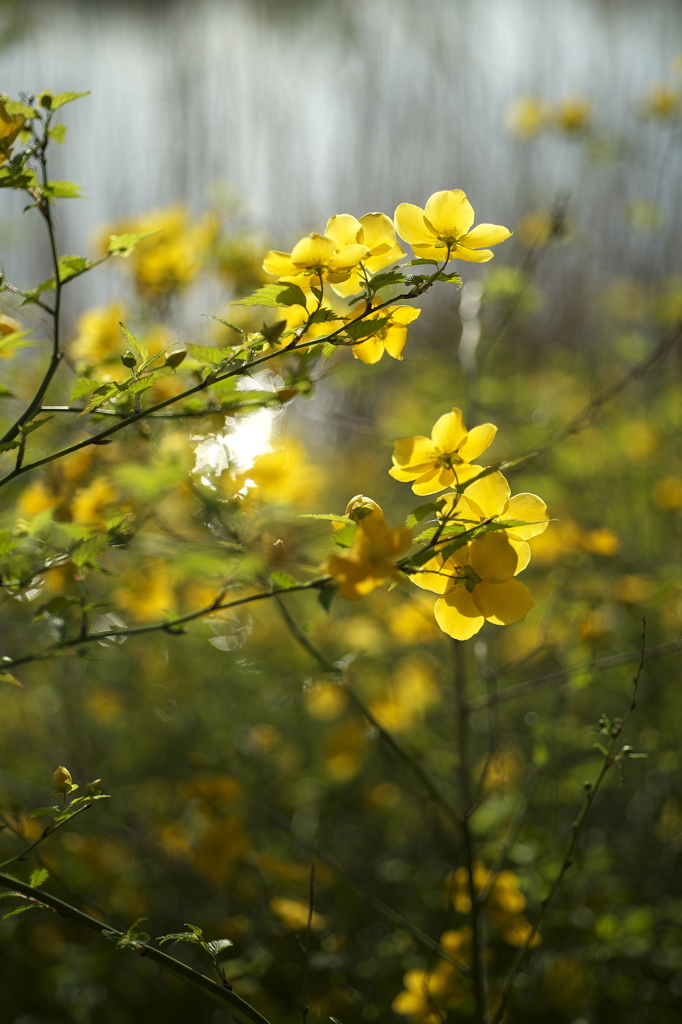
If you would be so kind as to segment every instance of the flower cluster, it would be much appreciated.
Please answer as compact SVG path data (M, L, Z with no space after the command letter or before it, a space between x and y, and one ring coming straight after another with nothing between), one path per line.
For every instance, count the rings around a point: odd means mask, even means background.
M566 135L575 136L584 134L590 130L593 118L592 105L586 97L578 95L564 97L552 105L537 95L519 97L510 107L507 113L506 124L511 133L523 140L531 139L546 129L555 129Z
M397 235L412 246L417 262L433 263L436 268L435 276L453 259L484 263L495 255L486 246L494 245L510 237L511 231L499 225L482 224L472 229L474 211L462 189L437 191L428 200L424 209L408 203L398 205L393 220L384 213L367 213L358 219L348 214L335 215L328 220L324 233L313 233L299 240L290 252L271 250L264 256L263 269L281 282L298 286L307 299L305 336L310 340L321 335L320 327L328 328L338 312L323 293L327 283L337 297L363 300L351 308L348 316L338 315L340 326L347 325L354 356L367 364L376 363L387 351L393 358L401 359L407 336L407 328L421 313L412 306L390 305L377 297L380 288L401 284L415 285L415 279L406 277L399 271L386 272L406 255ZM361 333L351 330L361 318L365 325ZM419 286L406 297L421 294Z

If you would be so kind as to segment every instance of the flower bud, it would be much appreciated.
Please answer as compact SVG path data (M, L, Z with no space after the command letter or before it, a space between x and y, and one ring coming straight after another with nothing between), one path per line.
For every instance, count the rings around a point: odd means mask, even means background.
M355 495L349 502L344 513L356 522L370 515L383 519L383 509L372 499L363 495Z
M127 351L120 357L123 365L128 368L132 368L136 365L137 361L136 356L131 351Z
M99 796L101 793L101 779L97 779L92 782L87 783L86 788L86 796Z
M166 365L172 368L176 368L183 362L187 355L187 350L184 348L177 348L170 351L166 358Z
M55 771L52 778L53 784L53 795L68 794L79 787L73 783L71 774L67 768L60 766Z

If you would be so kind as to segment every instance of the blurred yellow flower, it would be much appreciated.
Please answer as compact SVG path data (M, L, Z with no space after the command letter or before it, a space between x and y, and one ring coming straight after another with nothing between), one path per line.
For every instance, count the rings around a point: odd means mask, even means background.
M555 234L555 218L550 210L539 209L530 212L523 216L516 227L516 234L523 245L530 250L544 247Z
M478 861L473 864L473 879L475 891L479 893L485 889L489 889L483 905L485 914L490 922L498 931L503 941L510 945L518 947L524 943L532 930L532 925L522 916L527 904L526 898L520 890L519 878L511 871L505 870L493 875L482 862ZM471 910L471 901L468 874L463 866L450 875L448 880L454 908L461 914L469 914ZM542 940L539 933L535 933L531 942L531 948L539 945Z
M443 595L434 604L434 615L441 630L456 639L465 640L478 633L486 620L498 626L522 621L535 604L527 588L512 577L524 567L509 539L500 532L486 534L459 549L445 561L438 556L428 561L410 576L416 585Z
M399 204L395 212L396 229L400 237L412 246L416 257L440 261L458 259L480 263L489 261L494 255L489 249L480 247L498 244L512 235L505 226L484 223L472 229L475 215L472 207L463 191L458 189L435 192L428 200L424 209L408 203Z
M559 129L567 134L578 134L583 132L589 127L592 117L592 105L586 97L581 96L565 97L558 101L553 116L554 122Z
M651 119L666 120L676 117L680 109L681 101L680 93L665 82L658 82L651 86L641 101L640 108L643 117Z
M467 997L470 988L459 971L447 961L439 960L432 970L412 969L406 972L403 978L404 990L392 1001L393 1012L409 1017L411 1024L443 1024L447 1010L456 1009ZM471 928L446 931L440 938L440 945L455 958L466 964L471 964Z
M658 480L654 486L653 491L653 499L660 508L673 510L682 508L682 477L676 476L665 476Z
M11 155L11 147L24 126L25 118L22 114L13 115L9 114L3 101L0 98L0 165L6 162Z
M77 490L71 502L71 509L73 522L89 526L105 526L105 509L118 500L118 494L106 477L97 475L86 487Z
M173 578L165 562L155 559L134 567L123 574L121 581L115 592L116 603L119 608L131 612L139 621L148 622L162 619L170 612L175 610L177 602Z
M392 562L408 550L412 540L411 531L405 527L387 528L382 515L368 515L357 523L352 546L348 555L331 555L323 569L340 582L340 596L355 600L369 593L388 579L400 581L401 577Z
M348 214L336 215L330 218L325 229L325 235L333 240L339 251L347 246L358 244L367 247L368 253L351 272L347 280L333 285L333 290L343 297L356 294L364 289L366 276L378 273L405 256L405 252L396 239L394 224L385 213L366 213L359 220Z
M346 694L339 685L323 681L307 685L303 692L303 705L310 716L321 721L331 721L339 717L345 709L347 702Z
M410 306L387 306L366 318L365 322L371 324L372 320L382 320L388 317L388 321L376 334L364 341L354 344L352 348L353 356L366 364L374 364L381 359L385 351L396 360L403 360L402 353L407 340L407 326L419 317L421 310ZM352 315L356 315L361 311L357 308Z
M120 325L121 321L125 321L127 314L126 308L117 301L107 306L89 309L80 316L77 323L77 334L68 347L73 359L87 366L93 366L114 355L118 355L122 350L123 335Z
M519 98L509 107L506 118L506 124L511 133L524 140L528 140L538 134L547 124L550 114L550 106L538 96L526 96Z
M412 490L419 495L431 494L470 479L481 472L482 467L470 464L472 459L477 458L492 442L497 430L494 425L487 423L467 431L463 422L461 410L455 407L452 412L442 415L435 423L430 438L419 436L397 439L394 445L393 466L388 473L395 479L406 482L413 481Z
M645 601L651 596L652 590L652 582L647 578L640 575L624 575L619 577L614 581L613 588L613 595L615 599L624 603L633 604L638 604Z
M270 910L276 916L289 928L294 931L303 931L307 928L309 919L311 919L311 928L316 931L320 931L326 928L327 924L326 919L321 915L313 910L311 917L309 905L300 901L281 897L275 897L269 901Z
M423 660L416 658L408 658L400 663L390 682L385 695L371 705L372 711L381 724L393 732L401 732L412 727L422 719L426 710L438 701L439 691L433 672Z

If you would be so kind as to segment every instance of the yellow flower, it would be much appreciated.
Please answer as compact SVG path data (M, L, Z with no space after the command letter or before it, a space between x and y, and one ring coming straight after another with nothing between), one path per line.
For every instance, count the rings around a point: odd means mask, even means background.
M347 280L333 286L335 292L344 297L361 292L364 288L366 274L373 275L384 269L406 255L402 247L396 240L394 224L385 213L367 213L359 219L347 214L336 215L330 218L325 229L325 235L333 240L339 250L350 245L362 245L367 247L368 251L365 257L351 272Z
M55 771L52 778L53 786L53 795L58 795L60 794L67 795L79 787L73 783L71 773L67 768L60 766Z
M80 317L77 324L77 335L70 345L70 353L74 359L88 366L93 366L118 353L121 349L123 338L120 322L126 319L126 308L120 303L114 302L107 306L86 310Z
M406 482L413 481L412 490L419 495L431 494L470 479L481 472L482 467L470 464L471 460L478 457L492 442L497 430L494 425L487 423L467 431L464 425L460 408L453 408L452 412L442 415L435 423L430 438L419 436L395 440L393 458L394 465L388 472L394 479Z
M651 86L641 103L642 116L646 118L665 120L675 117L678 113L680 108L680 93L662 81Z
M546 504L536 495L525 492L511 497L511 489L505 477L500 473L493 473L470 484L463 495L445 495L445 502L439 514L441 518L463 520L468 527L486 521L491 522L522 521L530 525L510 527L505 530L505 535L516 552L519 563L517 573L527 566L530 559L530 549L527 541L541 534L546 530L548 523Z
M512 577L522 569L523 565L509 538L499 532L486 534L459 549L444 561L439 555L427 562L411 577L413 582L423 588L441 594L434 607L434 615L441 630L456 639L465 640L479 632L486 620L497 625L511 624L522 620L535 604L527 588Z
M402 352L407 340L407 326L419 317L421 310L410 306L386 306L365 319L369 324L373 320L382 320L388 317L388 321L376 334L352 347L353 356L367 364L372 364L378 362L386 351L389 355L398 360L403 360ZM356 310L354 316L360 311Z
M316 931L323 930L326 926L326 918L314 911L310 914L309 904L296 900L280 897L275 897L269 901L270 910L289 928L294 931L301 931L307 928L309 917L311 922L311 928Z
M513 872L506 870L494 875L478 860L473 866L473 877L474 887L477 893L490 887L484 903L484 914L498 930L502 939L510 945L518 947L524 943L533 928L522 915L527 903L525 896L521 893L518 878ZM468 874L464 867L458 869L449 878L453 902L456 910L462 914L469 914L471 910L471 901ZM531 943L531 947L537 946L541 941L541 936L536 932Z
M369 514L357 523L352 546L348 555L332 555L323 569L340 582L340 595L353 601L369 593L389 578L399 582L401 577L392 562L409 548L411 541L411 531L404 527L391 529L386 526L382 515Z
M583 132L588 127L592 117L592 107L590 102L586 97L577 96L565 98L559 101L554 116L556 127L568 134L577 134Z
M506 227L484 223L472 229L475 214L463 190L455 189L435 192L428 200L424 210L410 203L400 203L395 212L395 221L398 234L413 247L415 256L439 261L457 259L480 263L489 261L495 255L488 249L481 247L500 243L512 235Z
M11 155L11 147L24 126L25 118L22 114L12 115L8 113L2 100L0 100L0 165L8 160Z
M549 115L549 107L547 103L537 96L527 96L518 98L509 108L506 118L506 125L513 134L524 140L530 139L541 131L547 122Z
M333 239L318 233L314 233L298 241L290 254L271 250L265 256L263 267L266 272L281 279L296 278L303 275L313 277L313 281L322 279L334 283L348 281L352 270L369 254L368 246L360 244L350 244L337 247Z

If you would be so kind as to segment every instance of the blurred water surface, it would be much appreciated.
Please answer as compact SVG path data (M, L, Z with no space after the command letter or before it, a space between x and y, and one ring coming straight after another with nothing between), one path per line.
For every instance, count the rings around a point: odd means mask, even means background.
M464 187L481 220L514 225L523 212L567 196L580 235L574 258L581 268L609 265L609 272L661 273L669 263L680 213L671 191L676 169L666 130L640 123L633 137L638 100L652 82L665 77L682 40L682 5L671 0L646 3L575 0L568 5L537 0L287 0L197 0L193 2L139 3L27 0L17 8L25 30L3 47L0 88L11 95L42 88L92 90L92 96L66 109L70 144L55 158L54 177L71 177L84 186L89 202L64 204L62 241L66 252L86 251L94 225L180 200L201 211L213 182L228 180L242 196L253 220L267 229L275 246L287 249L302 231L322 229L329 214L380 209L391 213L399 201L422 203L435 189ZM533 92L552 99L583 93L593 102L601 156L586 156L586 148L556 134L526 144L511 137L504 127L505 112L516 97ZM635 246L622 210L634 198L662 203L668 243L642 237ZM14 196L13 218L3 211L3 258L19 279L31 271L20 248L26 236L17 226L21 200ZM98 299L108 291L106 274L89 284Z

